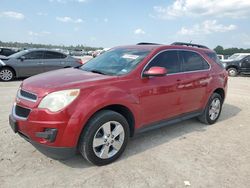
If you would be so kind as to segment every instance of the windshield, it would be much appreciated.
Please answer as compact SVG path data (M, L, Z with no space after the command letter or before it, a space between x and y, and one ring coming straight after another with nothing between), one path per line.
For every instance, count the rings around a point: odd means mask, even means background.
M7 57L12 58L18 58L24 55L28 52L28 50L24 50L13 54Z
M93 72L101 74L112 75L122 75L126 74L130 72L148 55L150 51L149 50L133 49L114 49L108 51L97 57L91 60L79 68L85 71Z
M249 55L245 54L233 54L233 55L228 58L228 59L233 60L240 60Z

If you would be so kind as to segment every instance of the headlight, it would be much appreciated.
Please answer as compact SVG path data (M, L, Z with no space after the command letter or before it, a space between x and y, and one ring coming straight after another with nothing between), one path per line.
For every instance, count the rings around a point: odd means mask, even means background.
M76 99L80 92L80 90L78 89L73 89L71 90L65 90L54 92L49 94L45 97L43 98L38 107L39 108L44 108L49 110L52 112L57 112L61 110L62 109L67 106Z
M227 64L226 63L222 63L223 67L226 68Z

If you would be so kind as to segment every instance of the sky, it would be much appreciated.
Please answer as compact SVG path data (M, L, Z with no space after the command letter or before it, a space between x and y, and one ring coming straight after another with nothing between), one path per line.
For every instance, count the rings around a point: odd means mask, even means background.
M250 48L250 0L149 0L0 0L0 40L6 42L12 41L62 45L76 45L81 44L96 47L112 47L120 45L135 44L139 42L152 42L164 44L169 44L177 41L199 43L207 46L211 48L221 45L225 48L233 47Z

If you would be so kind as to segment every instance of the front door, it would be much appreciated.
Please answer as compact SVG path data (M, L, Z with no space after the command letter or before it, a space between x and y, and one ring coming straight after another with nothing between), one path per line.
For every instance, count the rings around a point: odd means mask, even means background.
M246 57L242 60L241 65L241 71L244 72L250 72L250 56Z
M44 72L44 68L43 55L44 54L43 51L34 51L30 52L26 53L28 54L23 55L23 58L18 60L18 67L19 75L24 76L30 76L38 74Z
M147 66L144 71L148 70L149 68L154 66L165 67L168 72L166 76L158 77L141 78L141 86L142 84L140 96L141 106L141 112L142 124L147 125L159 121L168 119L177 115L179 115L180 107L181 95L178 90L178 84L181 80L182 74L178 74L181 70L181 66L178 55L178 51L163 51L154 58Z

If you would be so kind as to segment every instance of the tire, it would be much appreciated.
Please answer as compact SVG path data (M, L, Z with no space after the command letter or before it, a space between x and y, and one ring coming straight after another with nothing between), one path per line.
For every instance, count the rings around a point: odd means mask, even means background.
M205 124L206 124L210 125L215 123L218 119L221 113L222 106L223 102L221 95L220 95L217 93L213 93L210 98L205 108L205 109L202 114L198 117L199 121ZM214 107L217 106L218 103L218 108ZM212 115L214 112L214 116Z
M232 77L236 77L238 74L238 70L235 68L230 68L226 71L228 71L228 75Z
M101 166L106 165L113 162L121 156L124 151L128 141L129 137L129 126L127 120L120 114L116 112L109 110L103 110L98 112L90 119L80 137L79 143L78 144L79 150L82 155L86 160L95 165ZM109 131L109 126L111 131Z
M0 69L0 80L3 81L10 81L14 79L15 75L15 74L13 70L7 67L2 67L4 68Z

